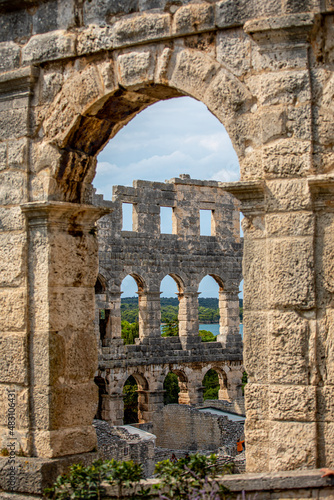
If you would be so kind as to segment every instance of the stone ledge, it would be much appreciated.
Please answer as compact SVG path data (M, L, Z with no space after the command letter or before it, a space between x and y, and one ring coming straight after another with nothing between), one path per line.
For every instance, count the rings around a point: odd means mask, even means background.
M273 473L262 473L227 475L223 477L218 477L217 481L226 487L235 494L246 493L250 492L259 494L261 499L270 499L270 492L275 491L275 498L298 498L298 494L296 494L296 490L301 490L300 498L307 498L302 492L309 490L320 489L322 490L329 486L332 495L334 488L334 479L321 478L321 469L315 470L285 471ZM157 479L149 479L145 481L141 481L141 485L145 488L151 488L150 495L153 498L159 498L159 493L157 490L152 489L153 486L159 482ZM106 498L111 498L119 496L119 490L117 486L112 486L104 482ZM131 496L136 491L134 487L123 490L123 498ZM292 497L287 490L295 490ZM168 488L164 488L160 493L168 492ZM282 497L276 492L283 491ZM313 496L311 498L319 498Z

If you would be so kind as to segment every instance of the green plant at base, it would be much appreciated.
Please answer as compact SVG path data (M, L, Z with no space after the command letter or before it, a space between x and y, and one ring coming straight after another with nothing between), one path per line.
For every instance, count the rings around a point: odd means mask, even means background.
M155 472L161 482L153 487L159 490L167 486L169 490L167 495L160 495L161 499L168 500L172 499L177 500L186 498L191 499L201 498L210 499L223 498L228 489L223 486L218 484L215 478L218 474L231 473L231 467L226 465L220 465L216 455L213 454L208 457L197 453L187 458L179 459L176 463L167 460L157 463L155 468ZM215 496L209 496L214 492Z
M103 490L101 483L105 481L111 484L117 484L119 488L119 495L121 495L123 485L129 487L135 483L139 482L142 477L142 469L141 465L133 463L133 461L121 462L112 459L107 461L97 460L93 462L91 466L84 466L80 464L73 465L69 468L69 472L58 477L56 481L52 487L45 490L44 493L47 498L59 500L85 499L90 500L99 500L102 498Z
M9 456L9 450L5 447L6 448L2 448L0 451L0 455L5 456Z

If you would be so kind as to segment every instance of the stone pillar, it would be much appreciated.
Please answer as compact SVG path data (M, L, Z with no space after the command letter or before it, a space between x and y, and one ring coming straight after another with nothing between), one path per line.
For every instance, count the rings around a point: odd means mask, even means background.
M242 202L244 238L243 274L244 278L244 366L249 378L245 389L246 405L246 455L248 471L270 471L317 467L319 463L319 440L317 419L323 419L316 398L316 386L319 376L316 360L316 315L314 238L315 234L315 221L307 179L267 180L265 186L260 182L243 182L231 190Z
M59 202L37 202L24 204L21 208L27 217L29 242L27 250L28 284L29 294L28 298L29 336L28 350L29 355L30 445L30 456L51 458L90 451L96 446L96 434L91 424L97 409L98 399L98 389L93 380L94 373L97 368L97 347L93 324L95 308L94 287L98 271L98 246L95 228L95 222L104 211L96 207Z
M219 301L220 323L219 334L217 337L217 341L221 342L224 348L230 348L237 347L242 350L242 340L239 326L240 322L239 315L239 303L238 290L232 291L219 290Z
M187 291L178 293L179 301L179 335L181 343L184 348L190 347L191 345L196 344L200 342L199 332L198 309L198 298L199 292L194 292Z
M163 399L165 391L163 390L138 390L138 423L144 423L152 421L154 413L162 409L164 405Z
M118 291L108 291L108 300L110 304L110 338L115 339L121 339L121 296L122 292Z
M160 294L160 291L138 291L139 303L139 339L142 340L146 338L161 338L161 332L160 328L161 322Z
M123 425L124 421L123 422L124 416L124 394L111 393L113 394L105 394L101 395L102 399L102 408L101 415L102 419L106 421L111 425L118 426Z

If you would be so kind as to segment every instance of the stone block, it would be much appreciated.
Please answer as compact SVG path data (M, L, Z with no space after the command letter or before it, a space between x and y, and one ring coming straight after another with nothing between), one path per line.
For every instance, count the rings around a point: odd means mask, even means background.
M266 184L266 189L267 205L268 211L289 211L311 209L311 200L308 185L306 180L300 179L296 180L282 179L283 180L268 181Z
M245 280L244 289L244 306L249 310L258 310L265 309L267 301L266 280L267 269L266 258L266 244L265 240L246 240L244 243L243 268L243 275Z
M285 111L280 109L276 110L272 107L273 111L266 110L261 116L262 134L262 141L264 144L270 141L272 141L285 135L286 127L286 115Z
M0 383L23 384L27 384L27 372L28 368L27 349L27 343L26 334L10 333L11 334L2 333L0 341Z
M0 316L1 332L10 332L23 331L26 326L26 296L25 289L15 288L8 288L4 289L0 289Z
M308 103L303 105L289 109L287 113L287 117L286 126L288 135L292 136L298 140L309 141L312 136L312 110L311 105L312 104Z
M316 387L312 386L284 385L271 385L269 391L269 420L276 420L302 422L311 422L316 420L316 408L317 404L316 395Z
M115 90L117 85L116 82L116 76L113 61L106 61L101 63L98 67L104 86L105 90L110 91L111 91Z
M0 125L2 133L2 140L18 138L29 134L28 111L27 113L28 103L26 103L26 108L16 109L7 109L3 111L0 111Z
M269 470L276 471L312 468L317 468L317 438L316 422L270 422L270 451Z
M243 339L244 347L244 365L250 381L256 383L268 383L269 371L268 361L269 349L267 317L267 313L244 311L244 335Z
M177 35L193 33L215 28L215 17L214 6L206 3L202 3L200 4L193 4L180 7L175 13L174 15L172 27L172 33Z
M117 61L119 76L119 80L121 84L127 87L131 87L142 84L144 82L148 83L153 82L154 76L155 58L151 51L143 49L120 55Z
M282 237L283 236L314 236L315 218L312 213L302 212L293 212L291 213L277 213L267 214L265 218L266 229L268 236Z
M46 139L51 139L53 143L55 143L61 147L64 143L70 131L74 126L75 122L79 119L79 114L75 110L72 104L64 94L60 93L56 98L53 105L48 113L43 125L45 135Z
M171 26L171 19L169 14L153 13L146 13L144 14L127 17L115 22L113 26L113 30L114 48L130 45L143 41L156 40L163 39L170 36Z
M317 414L317 418L319 421L334 422L334 386L330 385L325 385L327 386L317 388L317 405L318 405L317 409L318 413Z
M0 406L0 426L8 427L8 408L9 410L8 401L8 393L7 389L12 391L14 388L15 392L15 415L15 429L27 429L29 425L29 404L28 400L29 390L21 386L13 386L13 384L8 385L0 385L0 401L2 402Z
M38 386L34 387L34 406L35 426L40 429L53 431L59 429L70 427L89 426L92 421L97 410L98 400L98 388L94 381L71 385L68 381L64 381L63 385L59 383L51 387L45 386Z
M121 14L130 14L138 11L138 0L92 0L92 1L84 3L83 7L83 11L84 21L85 25L94 24L102 24L114 18L112 17Z
M310 141L302 141L288 138L278 138L277 140L265 146L262 153L263 168L267 178L274 177L288 177L305 176L312 172L312 150Z
M319 8L319 5L317 0L284 0L282 4L282 6L283 12L288 13L311 12L318 12Z
M271 383L276 384L301 384L308 385L309 371L307 355L309 347L308 339L309 333L308 320L301 318L296 312L286 312L272 311L269 316L269 374Z
M0 232L6 231L21 230L24 228L24 218L21 211L20 207L0 207Z
M269 422L264 420L257 420L247 419L245 423L246 458L246 468L247 472L262 472L269 469L269 453L270 449L269 440Z
M268 403L270 386L263 384L257 384L249 382L245 386L244 390L245 392L245 406L247 419L261 421L268 420L269 412L269 407Z
M0 44L0 72L9 71L18 68L20 64L20 46L13 42L4 42Z
M251 60L252 66L256 72L270 71L293 70L307 70L307 50L305 46L296 45L287 46L283 44L277 44L274 48L271 44L266 48L253 43L252 42Z
M263 74L249 77L246 80L248 86L251 90L258 98L258 103L264 106L283 105L292 105L305 103L310 101L311 97L311 91L308 71L289 71L282 71L279 73L268 72Z
M92 234L83 234L79 237L66 233L60 233L56 232L49 236L49 253L50 257L49 280L49 285L61 286L59 285L70 286L94 286L96 278L96 269L92 264L92 259L97 258L97 240Z
M232 125L229 122L235 123L235 128L238 124L234 122L238 116L250 110L254 102L253 97L250 93L247 87L231 74L225 70L221 70L213 80L205 96L205 101L211 111L224 123L226 123L226 128L232 129ZM252 127L252 134L256 125L254 117L252 117L251 129ZM232 141L234 146L236 139L236 134L230 135ZM248 127L246 121L240 122L240 126ZM211 78L215 75L211 69L210 74ZM244 137L245 133L241 136Z
M16 169L20 170L27 171L28 167L27 163L28 159L28 146L29 146L27 138L23 138L15 141L8 141L7 151L8 163L8 168L12 169Z
M315 293L314 284L313 239L309 238L298 239L296 238L285 238L287 239L272 240L267 243L268 274L268 278L271 284L269 294L269 304L273 307L277 307L292 306L304 309L308 309L314 307L315 303Z
M203 54L196 53L190 50L183 50L177 54L174 70L170 80L170 83L181 90L186 90L191 91L193 96L200 99L203 98L209 84L218 70L219 66L217 62L212 59L207 57Z
M21 234L1 233L0 250L0 286L20 286L23 282L25 275L25 255L26 249L25 240L25 236Z
M216 3L216 25L220 28L225 28L238 25L242 25L248 18L260 17L273 15L281 13L281 6L273 0L263 3L258 2L255 0L223 0Z
M332 444L334 437L334 422L318 422L319 436L319 464L318 466L331 468L334 467L334 452Z
M83 71L77 73L74 77L67 80L64 85L62 90L67 100L71 103L73 108L79 113L84 113L85 111L103 92L100 79L99 74L95 66L91 65L86 67Z
M77 42L77 51L78 55L88 54L104 50L111 50L113 46L112 28L109 26L104 26L90 25L89 27L78 33Z
M60 288L54 287L49 291L50 317L50 329L56 331L63 331L69 328L73 328L75 330L86 330L90 331L94 317L94 291L86 288L72 287Z
M241 30L229 30L222 32L218 32L216 40L217 59L221 64L235 75L240 76L246 73L250 69L251 53L251 43L249 37Z
M42 431L36 430L34 434L35 452L38 457L53 458L79 453L83 453L91 451L96 448L97 444L95 429L91 425L84 427L80 427L64 428L60 430L50 431Z
M60 30L47 33L33 36L26 45L22 48L22 65L25 65L35 63L40 63L44 61L50 61L75 56L75 38L74 34Z

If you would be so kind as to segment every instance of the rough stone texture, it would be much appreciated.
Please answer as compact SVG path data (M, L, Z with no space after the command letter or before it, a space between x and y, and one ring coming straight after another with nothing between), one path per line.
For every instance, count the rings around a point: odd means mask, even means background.
M74 381L62 379L68 359L75 359L90 343L74 342L85 334L95 341L93 327L84 320L82 297L86 308L93 308L93 273L97 273L97 254L84 242L79 252L81 237L94 239L94 222L99 215L87 209L98 151L135 115L156 101L186 94L200 100L224 123L239 157L242 182L223 187L239 199L245 218L244 274L245 278L245 362L253 385L295 387L298 394L307 394L307 408L313 408L308 389L316 386L317 414L313 422L270 420L275 415L259 417L263 392L259 387L246 427L248 471L333 465L333 421L323 421L323 395L333 383L333 242L332 230L333 202L333 112L334 10L332 1L224 0L170 2L166 0L54 1L0 1L0 143L1 201L0 286L8 308L8 328L16 297L27 297L25 313L17 312L20 326L24 315L30 321L20 331L1 330L3 338L25 347L18 356L1 349L6 374L22 378L23 351L30 354L29 375L19 390L29 389L29 429L17 427L18 438L28 454L53 456L92 449L95 445L91 433L85 441L92 417L93 398L90 393L85 400L84 389L98 366L96 352L87 364L85 379L76 385L86 409L87 426L54 429L51 425L53 411L47 398L39 407L37 382L56 394ZM52 284L59 258L58 276L62 276L61 249L52 254L48 245L53 231L65 246L74 237L78 250L78 262L73 254L73 277L66 270L66 283ZM18 206L27 203L64 202L73 206L60 218L38 213L36 206L24 227ZM150 55L143 58L134 57L127 67L129 89L120 82L119 61L130 53ZM79 261L89 279L84 283L78 276ZM44 338L43 356L33 342ZM287 439L280 459L280 433ZM62 344L69 346L65 356L59 354ZM36 431L35 418L46 423ZM76 312L72 319L67 301ZM196 300L188 295L188 306ZM301 438L294 440L296 428ZM6 428L0 432L7 439ZM39 379L33 377L37 368ZM76 315L79 327L74 325Z

